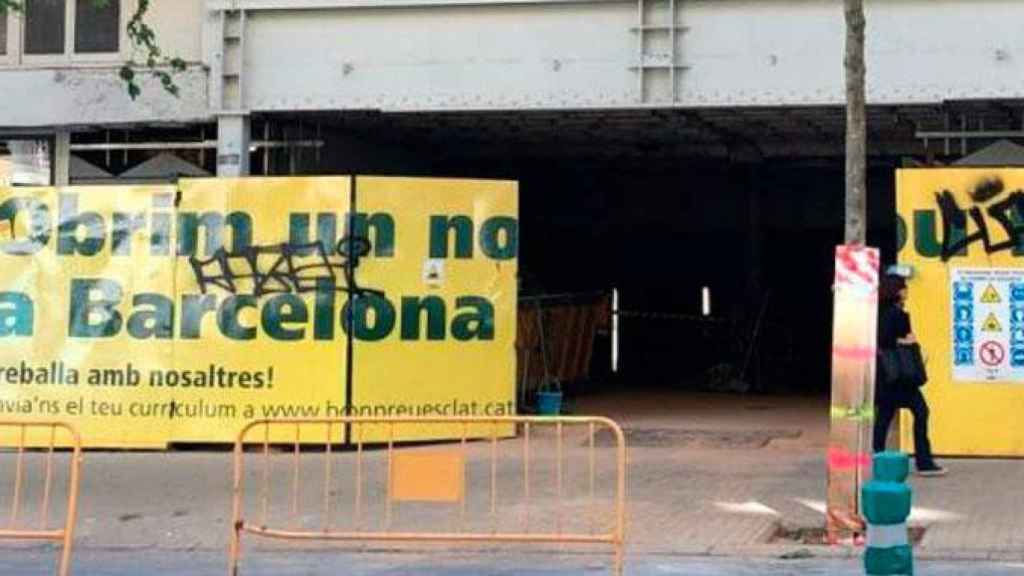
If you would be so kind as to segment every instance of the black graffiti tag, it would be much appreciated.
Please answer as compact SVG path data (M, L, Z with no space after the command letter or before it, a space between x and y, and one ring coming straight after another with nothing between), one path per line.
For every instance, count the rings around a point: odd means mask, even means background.
M987 254L1011 250L1024 243L1024 195L1024 191L1016 190L1003 199L992 203L985 208L982 204L1003 194L1003 186L1001 180L988 180L975 188L971 195L975 204L966 211L959 206L952 192L945 190L936 194L936 200L941 212L943 224L942 260L946 261L976 242L981 242ZM993 220L1005 233L1006 239L1000 242L993 241L986 215ZM977 229L969 235L965 233L968 227L968 215Z
M369 239L357 237L344 237L335 246L336 255L328 255L323 243L317 242L296 245L286 243L264 246L252 246L229 253L222 246L210 259L202 260L192 256L189 260L201 292L205 294L209 287L216 287L234 294L249 294L260 297L270 294L315 292L322 289L325 283L334 291L357 295L371 294L384 295L381 291L360 286L356 281L355 272L363 258L369 254L371 247Z

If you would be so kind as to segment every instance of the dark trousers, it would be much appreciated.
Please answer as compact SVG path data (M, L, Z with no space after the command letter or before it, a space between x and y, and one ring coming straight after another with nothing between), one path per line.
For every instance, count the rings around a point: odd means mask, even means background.
M915 387L911 390L906 390L895 393L882 394L876 401L877 413L874 427L873 442L874 452L884 451L888 432L891 422L901 408L907 408L912 412L914 419L914 427L915 461L918 469L930 467L934 464L928 432L929 409L920 388Z

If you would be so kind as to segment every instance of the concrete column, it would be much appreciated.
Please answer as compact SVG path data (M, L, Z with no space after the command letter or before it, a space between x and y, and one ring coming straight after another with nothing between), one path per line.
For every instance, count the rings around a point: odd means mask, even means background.
M54 164L53 168L54 180L53 184L57 186L66 186L70 184L70 144L71 136L70 131L56 131L54 138L54 145L53 158Z
M239 177L249 175L250 171L249 153L251 132L250 117L246 114L239 113L221 115L218 119L217 177Z

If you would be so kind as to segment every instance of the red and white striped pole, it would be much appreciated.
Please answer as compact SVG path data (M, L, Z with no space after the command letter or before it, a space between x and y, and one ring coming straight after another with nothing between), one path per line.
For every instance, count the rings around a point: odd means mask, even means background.
M862 535L865 526L860 513L860 487L870 477L876 358L877 311L880 260L878 249L847 245L836 248L834 299L831 406L831 420L828 456L827 530L830 542L837 543L842 536Z

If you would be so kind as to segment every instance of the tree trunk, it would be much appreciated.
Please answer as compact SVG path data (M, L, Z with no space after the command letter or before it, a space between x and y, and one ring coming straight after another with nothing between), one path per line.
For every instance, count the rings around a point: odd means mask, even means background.
M866 167L865 60L865 21L863 0L844 0L846 28L845 70L847 111L846 142L845 227L845 243L864 245L866 240Z
M859 269L858 259L870 261L870 250L862 247L866 244L866 131L865 108L865 21L863 0L844 0L846 31L845 71L847 108L846 142L845 239L847 246L837 249L833 344L837 348L858 349L875 345L875 309L862 299L852 298L848 294L864 288L841 281L840 269ZM860 488L871 468L863 469L859 463L863 455L870 453L872 426L861 419L851 420L831 419L830 429L826 526L829 543L837 544L842 536L863 533L865 526L860 514ZM852 360L833 355L832 402L833 409L861 412L865 406L873 406L872 360ZM833 464L833 454L839 454L839 460L852 457L858 464L854 466ZM842 277L855 277L851 271Z

